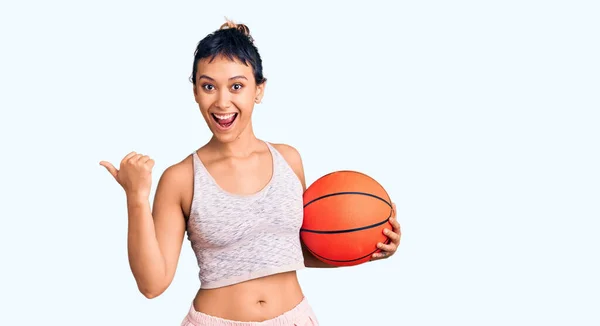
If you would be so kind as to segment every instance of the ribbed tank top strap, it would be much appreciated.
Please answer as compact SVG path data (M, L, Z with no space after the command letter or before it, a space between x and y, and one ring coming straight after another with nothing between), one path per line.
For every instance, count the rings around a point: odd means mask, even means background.
M287 186L294 185L298 185L302 186L298 177L291 166L289 165L287 161L280 152L275 149L274 146L267 142L266 143L270 150L273 156L274 172L274 178L278 184L284 184Z
M194 186L195 192L197 192L204 187L208 185L212 185L212 177L200 159L196 151L192 153L193 160L194 180Z
M219 191L218 187L210 174L195 150L192 155L193 159L193 190L191 207L190 208L192 217L197 218L196 214L202 214L202 212L198 210L200 208L201 202L207 202L213 200L213 198Z
M285 168L285 164L286 164L285 160L277 150L270 143L265 141L265 143L267 146L272 156L273 168L273 174L272 179L276 179L280 177L283 170L282 167Z

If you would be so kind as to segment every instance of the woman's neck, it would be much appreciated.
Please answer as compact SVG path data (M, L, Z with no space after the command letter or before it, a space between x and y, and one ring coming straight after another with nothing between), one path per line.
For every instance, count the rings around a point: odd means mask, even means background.
M248 126L236 140L230 142L224 143L220 141L214 136L210 139L209 144L214 150L220 153L225 156L241 157L245 157L255 152L263 146L263 142L256 137L252 130L251 126Z

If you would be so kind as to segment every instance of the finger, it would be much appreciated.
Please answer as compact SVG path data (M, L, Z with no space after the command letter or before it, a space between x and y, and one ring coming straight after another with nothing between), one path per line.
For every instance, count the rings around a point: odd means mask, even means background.
M379 242L377 246L377 248L386 252L392 253L395 252L395 251L397 247L394 243L386 244Z
M377 252L372 255L372 260L377 260L381 259L386 258L389 254L385 252Z
M396 218L392 217L389 220L390 224L392 225L393 231L394 232L400 234L401 232L401 228L399 223Z
M127 162L129 164L136 164L143 155L138 153L129 158Z
M134 151L133 151L129 153L122 159L121 164L123 164L127 162L128 162L129 159L135 155L136 155L138 154Z
M389 237L392 242L397 243L398 243L400 239L400 235L386 228L385 228L383 232L385 235Z
M156 162L152 159L150 159L146 162L145 163L151 170L154 167L155 163Z
M397 213L396 207L395 203L392 203L392 217L395 218Z
M144 164L148 162L150 159L151 158L147 155L143 155L143 156L139 158L138 163Z
M109 162L105 161L101 161L99 164L105 167L111 175L115 178L117 178L118 170Z

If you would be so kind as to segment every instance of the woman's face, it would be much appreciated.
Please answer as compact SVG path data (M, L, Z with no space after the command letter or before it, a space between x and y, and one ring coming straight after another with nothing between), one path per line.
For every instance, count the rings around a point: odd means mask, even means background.
M251 123L251 117L255 103L259 103L263 97L264 83L256 86L252 67L235 60L231 60L226 57L218 56L211 62L207 59L199 60L197 69L196 82L194 89L194 97L208 126L216 138L223 142L230 142L238 138L247 128Z

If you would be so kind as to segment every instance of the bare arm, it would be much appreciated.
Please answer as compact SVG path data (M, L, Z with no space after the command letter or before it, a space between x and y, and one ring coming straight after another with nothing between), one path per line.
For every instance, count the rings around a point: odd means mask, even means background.
M304 170L302 160L300 155L298 151L293 147L289 145L283 144L275 144L276 149L282 154L288 163L292 168L298 177L302 185L304 191L306 191L306 184ZM322 261L317 258L308 250L303 242L301 243L303 252L305 266L315 268L333 268L338 266L328 264Z
M175 165L165 170L158 183L153 204L153 211L151 211L149 199L131 194L127 194L128 224L128 254L130 267L140 292L147 298L153 298L158 296L166 290L173 280L180 254L185 231L185 222L181 202L181 180L186 180L185 170L183 166Z

